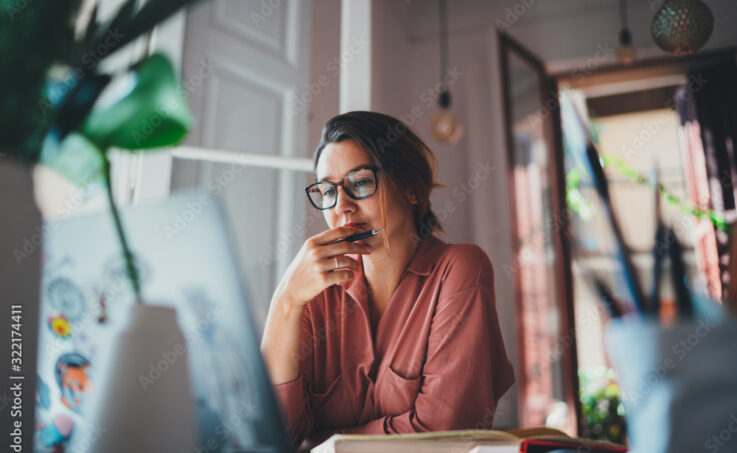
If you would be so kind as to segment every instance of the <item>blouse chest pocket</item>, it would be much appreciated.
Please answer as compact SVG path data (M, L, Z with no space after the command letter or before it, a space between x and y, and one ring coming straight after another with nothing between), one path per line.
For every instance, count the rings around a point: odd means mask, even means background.
M378 408L381 412L378 416L393 415L397 415L412 409L420 388L422 379L421 375L414 378L408 378L395 371L391 365L387 365L382 377L377 384L377 396Z

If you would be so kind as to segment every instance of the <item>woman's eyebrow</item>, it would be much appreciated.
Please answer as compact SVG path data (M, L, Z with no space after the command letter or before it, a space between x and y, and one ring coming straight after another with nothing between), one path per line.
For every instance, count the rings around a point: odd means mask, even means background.
M372 164L361 164L347 171L343 176L344 177L349 173L358 169L361 168L370 166ZM317 182L334 182L329 180L333 178L329 175L322 178L318 178Z

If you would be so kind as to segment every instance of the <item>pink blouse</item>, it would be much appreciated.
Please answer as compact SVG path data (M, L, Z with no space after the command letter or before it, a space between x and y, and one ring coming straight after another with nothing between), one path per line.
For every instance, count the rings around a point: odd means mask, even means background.
M399 281L397 288L373 330L362 268L350 281L328 287L304 307L298 378L274 387L293 446L299 446L313 431L361 426L360 432L384 434L461 429L490 429L497 401L514 383L513 369L505 351L495 305L493 271L489 258L481 248L472 244L448 244L431 234L422 241ZM360 255L349 255L361 263Z

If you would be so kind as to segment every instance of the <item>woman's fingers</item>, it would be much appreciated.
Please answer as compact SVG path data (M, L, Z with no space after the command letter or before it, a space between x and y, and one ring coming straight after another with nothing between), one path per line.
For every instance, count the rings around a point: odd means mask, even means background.
M328 272L326 276L326 280L329 286L333 284L344 282L349 280L353 278L354 273L350 270L336 270L338 271Z
M355 271L360 269L359 263L354 259L344 255L349 254L362 254L369 253L370 249L365 245L355 242L343 241L328 245L328 243L360 232L362 228L352 227L337 227L314 236L308 239L289 267L280 284L284 288L280 291L284 296L303 304L307 303L328 286L352 279Z
M357 261L349 257L345 256L336 256L325 259L324 271L334 271L338 269L344 268L348 268L357 270L359 269L359 265ZM337 261L337 267L336 264L336 259Z
M320 246L318 253L320 257L330 257L338 255L353 254L366 254L371 251L370 247L355 242L343 241L335 244Z
M312 237L312 238L316 243L318 245L325 245L336 240L344 238L356 233L360 232L363 227L351 226L343 226L327 230L319 234Z

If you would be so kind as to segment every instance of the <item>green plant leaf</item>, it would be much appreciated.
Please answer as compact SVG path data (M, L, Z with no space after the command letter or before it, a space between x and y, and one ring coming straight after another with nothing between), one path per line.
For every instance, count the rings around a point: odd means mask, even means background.
M40 156L40 163L56 171L71 181L81 186L100 179L103 175L103 155L101 150L79 133L74 132L67 135L60 144L53 137L47 137Z
M82 126L82 133L101 149L116 147L131 150L143 150L174 145L180 142L191 128L193 120L188 108L186 100L179 86L172 65L163 54L153 54L134 68L134 82L132 90L108 106L96 106Z
M79 57L101 46L105 47L107 55L113 54L126 45L152 29L157 25L186 6L200 0L151 0L145 3L141 9L134 13L135 0L128 0L119 10L115 17L108 26L101 27L96 36L87 42ZM115 37L109 45L104 42L113 36Z
M13 157L32 162L36 161L47 128L53 118L43 106L42 92L49 69L59 57L74 47L73 18L78 10L79 0L39 0L27 1L0 1L0 60L4 68L0 72L0 149L11 152Z
M55 115L55 120L50 129L49 135L54 136L61 140L71 131L77 129L89 114L100 94L111 80L111 76L107 74L90 74L81 79L72 78L72 87L64 98Z

